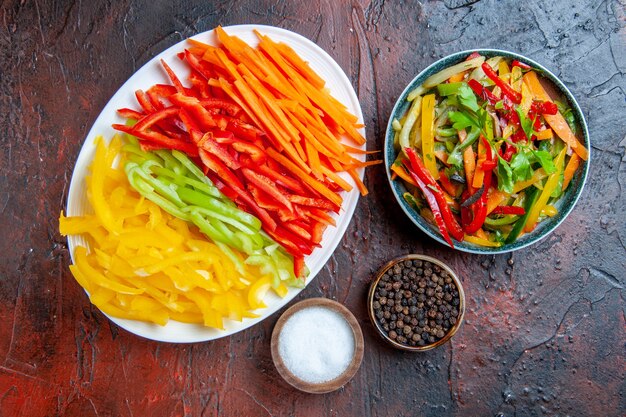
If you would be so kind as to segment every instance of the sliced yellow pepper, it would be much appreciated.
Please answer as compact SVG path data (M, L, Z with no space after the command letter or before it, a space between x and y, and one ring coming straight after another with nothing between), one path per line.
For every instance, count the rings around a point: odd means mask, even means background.
M512 88L516 91L521 93L522 86L523 80L522 76L523 77L521 68L518 66L514 66L511 71L510 80L510 84Z
M265 308L267 307L263 301L263 299L268 291L271 287L271 279L269 276L265 276L255 282L250 288L248 294L248 302L253 309L261 308Z
M422 157L425 166L428 170L435 180L439 179L439 173L437 168L435 152L434 151L434 120L435 94L428 94L422 98L422 120L421 133Z
M497 242L493 242L487 239L481 238L476 236L468 235L467 234L464 236L464 240L471 243L481 246L492 247L497 247L501 246L501 244Z
M558 210L552 205L546 205L540 213L549 217L552 217L558 213Z

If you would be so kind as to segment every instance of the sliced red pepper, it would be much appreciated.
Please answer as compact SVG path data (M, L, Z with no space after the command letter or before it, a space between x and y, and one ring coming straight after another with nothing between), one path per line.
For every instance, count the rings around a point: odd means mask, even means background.
M333 217L323 210L315 208L306 208L296 207L304 211L302 212L308 213L308 216L316 220L328 225L336 226L336 222Z
M225 182L228 186L235 187L242 189L245 188L243 184L236 175L233 174L230 170L219 158L203 149L199 149L199 155L201 158L203 163L212 171L216 173L221 180Z
M185 89L181 82L173 71L166 62L162 59L161 58L161 63L168 76L176 89L179 93L184 93Z
M466 61L468 61L472 59L477 58L481 56L480 53L476 52L472 52L466 59Z
M293 221L289 222L283 222L283 226L297 235L303 239L307 241L312 241L312 237L310 233L304 228L300 225Z
M517 104L521 103L521 94L516 91L507 83L502 80L491 67L488 63L484 62L481 66L487 77L491 79L502 91L505 95L509 97L513 102Z
M294 260L298 258L302 258L306 255L312 254L312 248L307 245L303 244L299 238L289 231L281 227L277 227L275 231L268 231L268 234L277 242L283 246L286 251L293 256L294 256Z
M523 141L527 141L527 138L525 133L522 128L518 128L517 130L511 137L512 142L517 143Z
M303 279L305 278L304 274L305 268L304 256L294 256L294 272L295 276L299 279Z
M508 142L505 142L505 150L503 155L501 155L503 159L509 162L511 161L512 157L515 153L517 150L517 148Z
M207 99L211 97L211 90L204 77L196 71L192 69L188 78L193 88L196 92L197 96L203 100Z
M492 210L491 214L516 215L524 215L525 211L523 207L515 206L498 206Z
M251 125L236 119L231 119L228 123L226 130L233 132L237 136L243 139L251 141L256 141L263 138L265 136L265 132Z
M220 179L215 173L210 171L205 165L201 164L201 166L204 168L205 174L218 189L228 198L233 201L237 201L237 194L229 187L223 183Z
M323 238L323 234L327 226L327 225L321 222L315 222L312 227L312 229L311 234L313 243L319 244Z
M211 132L215 141L219 143L229 145L235 142L237 140L236 139L233 133L225 130L215 129L210 129Z
M558 107L555 103L548 101L533 101L530 111L532 111L536 114L541 114L556 115L558 112Z
M468 84L475 94L480 98L485 101L489 101L493 105L499 101L498 97L495 96L492 92L481 85L478 81L474 79L469 79Z
M484 171L490 171L494 169L497 165L496 161L484 161L481 165L481 169Z
M252 166L251 164L247 162L245 158L242 158L242 163L250 168L254 168L258 173L262 174L271 179L275 181L279 185L291 191L301 194L305 194L306 190L299 181L275 171L266 165L265 164Z
M270 236L279 238L279 242L288 241L298 249L302 254L306 255L310 255L312 252L314 247L319 247L319 245L304 241L304 240L289 230L282 226L277 226L276 230ZM297 256L297 255L292 253L292 255Z
M497 110L499 115L500 115L506 120L515 126L521 127L519 116L517 112L514 107L514 105L509 98L505 96L502 101L503 105L503 109Z
M144 140L140 140L142 141L139 141L140 148L145 152L149 152L151 151L167 149L167 148L162 145L156 144L158 143L151 142Z
M240 153L244 153L251 156L250 157L254 163L259 165L264 164L267 159L267 155L262 149L255 145L251 143L234 141L231 146L234 150Z
M188 111L183 108L182 107L179 111L179 116L186 130L191 134L192 131L195 131L200 132L200 128L193 118L191 116Z
M127 108L121 108L123 109L118 109L117 112L120 116L125 118L127 119L131 119L138 120L145 116L144 115L144 114L135 110L134 110Z
M445 225L452 236L458 241L462 241L464 236L462 228L454 217L449 207L441 188L428 171L419 157L412 148L405 148L405 153L409 156L410 166L405 162L405 166L412 176L415 174L419 178L427 185L432 188L432 192L439 206Z
M526 70L532 69L533 68L529 65L518 60L513 60L511 64L511 67L516 67L516 66Z
M112 127L116 130L130 134L144 140L150 141L169 149L175 149L183 152L191 156L198 156L198 149L193 143L182 141L178 139L174 139L154 131L141 131L125 125L119 124L113 124Z
M273 198L251 183L247 183L246 187L252 196L254 200L260 207L269 211L271 216L272 214L279 219L282 223L296 220L301 218L300 214L295 211L291 212L286 208L276 202Z
M135 93L135 97L145 113L152 113L156 111L156 109L150 101L148 97L144 91L142 90L136 90Z
M486 218L487 211L486 198L487 192L483 192L483 195L472 205L468 208L464 207L461 208L461 213L464 231L468 234L473 234L481 228Z
M241 171L244 176L249 182L253 184L259 188L264 192L273 198L279 203L287 208L289 211L293 213L293 207L291 203L287 197L279 190L271 180L271 179L255 172L248 168L242 168Z
M215 120L209 111L208 111L202 106L197 98L184 95L185 94L178 93L169 97L170 102L175 105L185 108L194 119L199 126L205 131L217 125Z
M201 104L206 108L216 108L225 111L228 115L233 116L237 116L242 110L237 104L224 99L212 98L208 98L201 100Z
M185 58L189 64L191 68L195 70L207 80L213 77L214 73L208 65L207 65L197 57L190 52L189 50L185 50Z
M454 245L449 235L448 230L446 226L440 209L436 198L433 191L419 178L413 170L409 169L408 165L405 160L405 164L407 167L407 169L420 188L430 207L434 218L440 232L445 241L449 244L450 247L454 248Z
M202 138L197 145L201 148L207 151L216 157L222 162L229 168L233 170L237 170L242 167L239 162L230 154L225 146L218 143L214 140L213 136L213 132L206 132L202 137Z
M145 130L149 128L153 125L164 119L177 115L179 111L179 109L175 107L169 107L169 108L157 111L141 118L133 127L134 129L139 130Z
M156 84L154 85L148 89L148 92L160 97L167 98L172 95L177 93L177 91L175 87L171 85L165 84Z
M327 200L320 198L315 198L305 197L297 195L290 195L289 199L292 203L307 206L314 207L339 213L339 207L335 205L331 202Z

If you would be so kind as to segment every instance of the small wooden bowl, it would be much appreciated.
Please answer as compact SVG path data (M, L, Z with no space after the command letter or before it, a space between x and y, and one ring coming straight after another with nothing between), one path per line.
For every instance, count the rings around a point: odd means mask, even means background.
M364 342L361 329L355 317L346 307L339 303L325 298L311 298L300 302L289 308L279 319L274 328L271 339L271 352L274 364L280 375L291 385L299 390L309 393L320 394L331 392L337 390L353 378L360 366L363 358L364 350ZM279 336L285 324L290 317L297 312L310 307L324 307L339 313L347 322L352 330L355 344L354 349L354 355L351 362L346 370L336 378L322 383L313 383L305 381L295 376L286 366L279 352Z
M411 254L391 260L380 269L371 284L368 295L368 311L370 319L378 334L390 345L398 349L413 352L420 352L427 351L442 345L449 341L452 337L459 329L463 321L465 309L465 297L461 281L454 271L444 263L434 258L425 255L415 254ZM437 265L448 273L457 287L459 294L459 307L458 305L459 315L457 321L450 329L443 338L433 343L422 346L411 346L399 343L389 337L376 319L373 306L374 294L377 286L380 280L387 270L397 264L407 260L420 260Z

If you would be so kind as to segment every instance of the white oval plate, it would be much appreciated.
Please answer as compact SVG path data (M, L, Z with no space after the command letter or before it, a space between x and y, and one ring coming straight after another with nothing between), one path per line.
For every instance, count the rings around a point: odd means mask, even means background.
M170 83L160 65L160 59L165 60L173 69L181 80L186 80L189 71L186 65L175 56L188 45L185 41L181 41L153 58L127 80L111 99L97 118L87 136L76 162L69 189L67 205L67 216L76 216L89 212L91 208L88 202L85 187L85 179L95 151L94 142L96 136L101 135L108 141L117 132L110 126L114 123L124 123L124 119L117 115L116 110L120 108L139 108L133 92L138 89L146 90L156 83ZM363 124L363 117L357 96L349 80L339 65L325 51L309 40L300 35L287 30L269 26L255 25L238 25L224 28L227 33L238 36L250 45L256 46L258 42L253 28L275 40L289 44L325 81L333 96L345 105ZM245 329L265 319L292 300L302 289L291 288L287 296L281 299L270 291L264 300L268 307L255 312L261 316L255 319L246 319L242 322L224 320L225 330L219 330L170 320L167 325L161 326L144 322L108 317L111 321L130 332L152 340L179 343L206 341L228 336ZM336 218L337 227L328 227L324 233L320 248L316 249L305 261L311 272L306 282L307 286L325 264L337 246L346 230L353 214L359 197L359 193L356 187L350 192L342 194L344 199L341 212ZM206 43L217 45L217 40L213 30L196 35L191 38ZM87 246L85 240L78 236L68 236L69 250L73 260L74 248L78 245ZM362 179L364 170L359 169L359 175ZM359 159L363 160L365 155L358 155ZM361 128L360 133L365 135L365 131ZM350 181L349 176L343 176Z

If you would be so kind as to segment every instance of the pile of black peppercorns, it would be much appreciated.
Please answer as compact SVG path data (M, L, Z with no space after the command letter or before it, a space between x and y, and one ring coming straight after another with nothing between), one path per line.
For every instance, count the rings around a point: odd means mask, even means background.
M405 260L397 263L388 268L382 276L375 289L373 299L373 310L375 318L389 338L401 344L413 347L429 345L443 338L456 323L459 318L459 311L460 301L458 288L450 275L439 266L428 261L416 260Z

